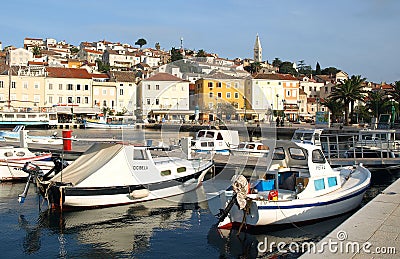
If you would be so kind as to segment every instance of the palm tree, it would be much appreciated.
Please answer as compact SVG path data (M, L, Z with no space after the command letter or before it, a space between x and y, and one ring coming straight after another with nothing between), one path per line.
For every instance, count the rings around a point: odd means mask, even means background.
M377 119L381 113L385 111L388 101L388 97L383 90L377 90L379 91L374 91L368 92L367 100L366 104L369 109L374 113Z
M331 98L325 98L321 103L321 104L329 109L332 115L332 121L336 121L336 119L342 116L343 105L344 104L339 101Z
M329 97L344 104L345 120L344 124L347 125L349 124L349 103L352 111L353 109L355 101L363 101L364 97L363 95L364 91L362 90L363 86L362 84L366 79L359 76L353 76L349 79L346 80L342 83L338 85L333 89L331 94Z

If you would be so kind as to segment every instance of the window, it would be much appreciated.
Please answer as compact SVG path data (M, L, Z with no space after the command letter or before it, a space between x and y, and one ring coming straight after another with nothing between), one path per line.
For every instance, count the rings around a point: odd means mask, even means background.
M63 90L63 85L61 84L59 84L59 90Z
M220 82L217 83L217 88L222 88L222 83Z
M160 90L160 86L158 85L156 85L155 88L156 90Z
M213 83L212 82L208 82L208 87L211 88L213 87Z
M28 89L28 82L23 82L23 87L24 89Z
M328 87L325 87L325 93L328 93Z
M0 81L0 88L4 88L4 82L2 81Z
M71 84L67 84L67 90L73 90L73 85Z
M149 85L147 85L147 90L151 90L151 86Z
M323 177L322 179L314 180L314 186L316 191L322 190L325 189L325 185Z
M124 93L123 89L119 89L119 94L121 95L125 94Z
M148 157L146 152L144 151L146 150L138 149L134 149L133 155L133 159L136 160L148 160Z
M231 93L229 92L226 93L226 98L229 99L231 98Z
M76 97L76 103L81 103L81 97Z
M325 158L321 150L317 149L312 151L312 162L315 163L325 163Z
M218 98L222 98L222 93L220 92L218 92L217 95Z
M178 167L177 169L177 173L181 173L186 172L186 167Z
M312 87L310 85L309 89L310 93L312 91Z
M235 92L234 95L235 99L239 99L239 93Z
M235 82L235 88L238 88L238 84L239 83Z
M11 87L11 88L15 89L16 87L16 82L12 82Z
M289 153L292 159L299 160L304 160L306 159L306 155L304 153L302 149L298 148L289 148Z
M287 96L290 97L291 95L291 93L289 89L287 92Z
M171 175L171 170L164 170L163 171L162 170L160 174L162 175L160 176L167 176Z
M223 140L222 134L219 132L217 135L216 141L217 140Z
M211 91L209 94L210 99L211 98L213 98L213 93Z
M63 103L62 97L59 97L59 103Z
M107 95L107 90L105 89L103 89L102 92L103 95Z
M41 88L40 87L40 83L39 82L35 82L34 84L34 88L37 89Z
M53 84L50 83L49 86L49 90L53 90Z
M89 85L85 85L84 89L85 91L89 90Z
M84 97L84 103L87 104L89 103L89 97Z
M275 149L273 154L273 158L271 159L276 160L281 160L285 159L285 155L284 150L282 147L278 147L276 148Z
M147 105L150 105L151 102L150 99L145 100L147 101Z
M229 81L226 85L226 88L230 88L231 87L231 83Z
M107 101L105 100L103 100L103 106L107 107L105 106L107 106Z
M159 99L155 99L156 106L157 105L159 105Z
M337 178L335 177L328 177L328 186L331 187L336 186L337 184Z
M50 104L54 103L53 102L53 97L51 96L49 96L49 100L48 98Z
M67 97L68 103L73 103L73 97L68 97L68 99Z
M81 85L79 84L76 85L76 90L81 90Z

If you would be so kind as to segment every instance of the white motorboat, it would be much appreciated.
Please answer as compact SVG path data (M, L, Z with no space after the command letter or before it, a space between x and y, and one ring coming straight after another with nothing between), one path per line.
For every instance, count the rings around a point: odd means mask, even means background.
M213 161L197 159L191 160L173 157L152 157L149 150L143 146L103 143L96 143L69 166L48 181L37 180L41 193L53 207L59 207L63 209L73 208L77 209L112 206L148 201L178 195L195 189L201 184L205 175L213 166Z
M216 153L226 155L230 154L229 149L239 146L239 138L238 131L234 130L225 130L209 129L207 130L201 130L197 132L196 137L191 143L191 148L194 152L199 153L203 153L214 154Z
M121 119L123 120L114 119L111 117L106 117L102 116L97 120L85 120L84 123L84 127L88 129L134 129L136 124L132 121L134 120Z
M258 226L278 224L287 224L321 219L345 213L358 207L366 190L370 185L371 172L361 165L338 168L331 168L320 147L315 145L310 142L304 143L289 141L276 141L276 146L273 154L271 163L265 174L257 177L248 184L246 179L240 175L236 176L233 182L234 191L228 190L220 192L208 193L210 210L214 215L218 215L219 219L218 228L227 228L244 223L251 226Z
M62 139L57 137L57 133L56 131L53 135L49 136L38 136L34 135L26 134L26 143L29 144L36 144L55 145L60 145L64 144ZM17 125L10 131L0 131L0 141L11 142L20 142L21 135L21 131L25 130L25 126L23 125Z
M42 168L45 172L53 168L54 164L51 160L52 154L50 153L44 153L38 154L32 153L29 149L18 147L7 146L3 147L0 147L0 181L14 181L25 180L28 176L28 174L22 170L26 162L34 162Z
M258 157L265 157L268 155L269 151L269 147L261 142L251 141L249 142L241 142L238 146L237 148L231 148L230 150L233 155L245 156Z

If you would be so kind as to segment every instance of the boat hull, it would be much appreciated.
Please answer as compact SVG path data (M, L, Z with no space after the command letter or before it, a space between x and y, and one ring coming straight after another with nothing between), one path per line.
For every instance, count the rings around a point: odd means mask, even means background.
M361 174L369 174L369 177L365 177L363 182L350 188L344 188L339 191L332 192L331 194L324 195L317 197L305 199L281 200L276 201L262 200L252 200L250 206L249 212L245 217L245 224L252 226L261 226L312 221L339 215L353 210L359 206L366 190L368 189L370 181L370 172L358 172ZM225 219L217 225L218 227L228 229L235 225L243 223L244 211L239 209L237 205L234 205ZM223 192L209 201L209 206L213 214L226 207L227 203L230 201L229 192Z
M149 184L126 186L117 186L90 188L84 188L55 185L48 187L47 183L42 183L41 193L47 196L52 207L62 207L63 210L75 210L93 208L117 206L165 198L182 194L196 189L202 182L208 171L212 168L212 164L211 164L200 171L188 176L184 177L184 179L176 179L171 181L159 182ZM143 193L135 197L134 192L141 192ZM146 191L148 195L143 195Z
M133 124L114 124L102 123L90 122L86 122L85 124L85 128L100 129L134 129L135 127L135 125Z

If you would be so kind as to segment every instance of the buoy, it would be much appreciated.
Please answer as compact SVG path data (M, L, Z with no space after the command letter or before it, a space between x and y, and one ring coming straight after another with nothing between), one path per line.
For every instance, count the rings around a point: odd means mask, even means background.
M149 191L146 189L138 189L140 190L135 190L130 193L129 196L134 199L139 199L147 197L149 195Z
M268 199L269 200L277 201L278 199L278 191L276 190L271 190L270 192L269 190Z

